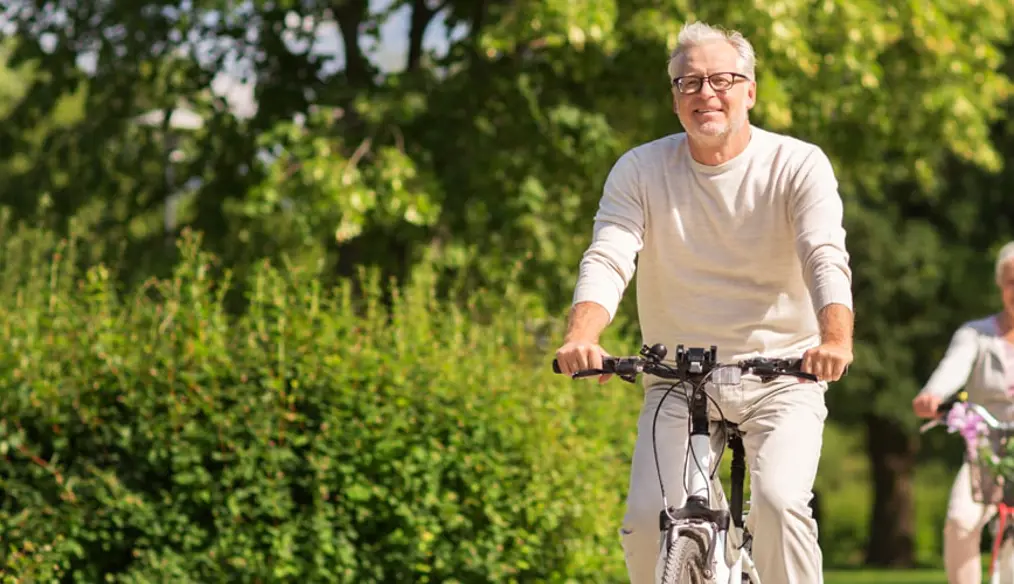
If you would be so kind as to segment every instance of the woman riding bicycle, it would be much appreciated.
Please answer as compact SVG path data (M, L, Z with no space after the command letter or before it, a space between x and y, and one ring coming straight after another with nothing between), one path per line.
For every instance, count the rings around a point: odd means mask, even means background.
M1003 310L997 314L964 323L954 334L943 358L925 386L913 401L913 409L919 417L937 418L937 405L965 386L969 400L985 407L999 420L1005 422L1014 421L1014 240L1004 246L998 254L995 273L1003 304ZM994 512L994 506L977 503L973 499L967 461L958 472L951 490L944 533L944 564L950 584L979 584L981 580L980 540L982 528L986 525Z

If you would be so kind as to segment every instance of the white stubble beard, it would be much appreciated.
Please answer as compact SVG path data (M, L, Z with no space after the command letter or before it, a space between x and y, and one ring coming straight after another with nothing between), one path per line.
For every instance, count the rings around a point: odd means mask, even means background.
M696 140L707 143L714 144L719 144L723 142L735 132L739 130L746 124L747 120L745 114L739 118L730 118L727 113L726 121L722 122L706 122L698 126L697 130L692 132L688 131Z

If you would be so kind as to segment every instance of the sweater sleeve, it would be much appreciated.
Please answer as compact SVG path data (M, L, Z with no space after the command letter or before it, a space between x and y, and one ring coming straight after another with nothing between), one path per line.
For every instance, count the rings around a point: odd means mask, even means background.
M636 256L642 248L646 214L641 195L636 154L630 150L615 163L607 177L595 219L591 243L583 255L572 303L591 301L601 305L608 311L610 322L614 317L623 294L634 274Z
M977 355L977 338L978 334L972 326L964 325L954 333L944 356L920 393L934 395L943 400L951 396L966 384Z
M820 148L814 148L805 160L796 177L794 193L790 199L790 210L795 232L795 246L812 299L815 311L819 311L829 304L839 303L853 310L852 283L852 273L849 263L850 257L846 247L846 234L843 224L843 204L838 189L838 183L829 159Z

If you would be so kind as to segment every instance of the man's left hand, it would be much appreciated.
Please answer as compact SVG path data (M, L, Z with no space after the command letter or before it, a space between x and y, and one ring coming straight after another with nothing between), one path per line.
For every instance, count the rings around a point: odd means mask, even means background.
M829 382L838 381L844 374L847 368L853 362L853 354L851 349L843 345L832 343L824 343L805 352L802 358L802 371L816 375L820 380Z

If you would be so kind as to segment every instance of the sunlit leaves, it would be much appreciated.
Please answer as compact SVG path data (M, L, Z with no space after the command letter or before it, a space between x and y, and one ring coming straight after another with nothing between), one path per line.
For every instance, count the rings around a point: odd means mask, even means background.
M512 52L520 47L534 48L567 46L574 50L582 50L586 44L613 45L617 40L611 37L616 24L617 0L525 0L519 2L505 3L493 8L491 13L496 19L482 32L481 45L488 56L492 57L502 52Z
M330 236L339 244L352 240L369 228L398 230L400 224L424 226L433 224L439 215L440 205L432 184L407 154L395 146L377 145L369 138L356 145L349 145L335 136L333 130L337 112L332 108L321 108L314 113L306 124L284 123L262 138L264 145L275 151L266 166L266 178L248 193L241 202L230 206L235 214L248 220L274 222L279 214L287 218L307 242Z

